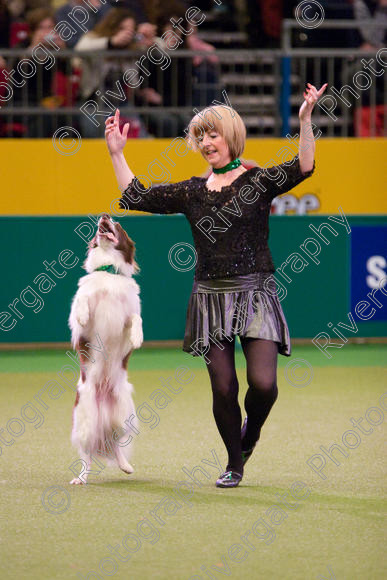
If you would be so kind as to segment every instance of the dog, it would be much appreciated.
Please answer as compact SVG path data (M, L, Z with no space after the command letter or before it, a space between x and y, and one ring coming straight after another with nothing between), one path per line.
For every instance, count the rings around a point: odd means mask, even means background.
M135 260L135 244L118 222L114 222L108 214L102 214L95 237L90 242L86 261L83 266L88 274L80 278L77 291L73 299L69 318L72 346L79 353L80 373L74 407L71 441L79 452L83 468L80 474L69 483L74 484L86 484L90 466L95 454L104 455L109 463L117 466L128 475L134 471L130 463L132 433L138 433L135 409L132 397L133 387L127 380L127 364L132 351L141 347L143 337L139 286L131 276L140 270ZM97 342L103 348L97 348L93 344Z

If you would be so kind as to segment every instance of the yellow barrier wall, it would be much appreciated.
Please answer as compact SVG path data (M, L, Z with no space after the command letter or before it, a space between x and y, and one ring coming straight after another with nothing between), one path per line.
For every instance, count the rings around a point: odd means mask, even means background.
M116 204L110 208L112 201L120 195L104 140L83 140L78 151L72 155L62 155L55 149L51 140L24 140L2 139L0 143L0 158L2 162L1 180L2 184L1 215L59 215L96 214L118 208ZM313 177L298 186L292 193L299 201L305 194L312 194L319 200L320 208L310 213L330 214L338 212L338 207L342 206L346 214L387 214L387 197L385 193L386 174L385 169L386 139L320 139L316 145L316 171ZM172 147L169 139L129 140L124 152L129 164L136 175L150 176L155 184L166 178L172 182L187 179L193 175L202 175L206 170L207 166L200 154L187 151L181 139L176 140ZM285 146L293 155L298 151L284 139L250 139L247 143L243 159L254 160L262 166L271 161L270 165L280 163L291 157L285 155Z

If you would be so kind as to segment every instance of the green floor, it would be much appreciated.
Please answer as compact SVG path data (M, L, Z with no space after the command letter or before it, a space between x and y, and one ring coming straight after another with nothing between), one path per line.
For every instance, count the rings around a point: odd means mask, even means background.
M295 347L291 359L280 357L278 376L280 395L265 427L259 447L247 465L242 484L236 490L219 490L213 485L226 456L212 417L207 373L203 361L176 350L143 349L133 355L129 373L136 390L136 406L146 403L153 411L154 428L141 422L133 460L135 473L129 477L114 468L98 468L87 486L75 487L67 485L72 476L69 466L78 458L70 443L71 415L74 394L58 373L68 361L64 351L0 353L1 516L1 579L68 580L79 578L93 578L181 580L232 577L241 579L384 579L387 575L385 552L385 484L384 437L387 399L379 400L386 387L387 347L376 345L347 345L328 360L314 347ZM305 359L312 367L305 387L289 384L285 365L295 359ZM156 409L155 389L165 389L166 380L176 392L168 391L170 399L164 409ZM337 465L321 451L335 443L339 444L349 457L335 453ZM24 408L25 432L15 435L22 427L20 409L30 401L41 411L41 417L34 421L32 406ZM242 398L246 388L241 351L237 353ZM317 470L318 455L327 461L319 476L307 463L313 456ZM193 483L186 471L200 465L205 472L197 474L199 485ZM373 426L364 418L361 425L365 434L351 424L351 418L358 419L367 415ZM49 381L55 399L41 393ZM6 434L6 425L15 432L13 445ZM190 379L189 384L179 384L178 376ZM342 440L343 435L348 444L356 448L346 448ZM48 409L37 403L39 390L42 402ZM356 431L357 439L346 431Z

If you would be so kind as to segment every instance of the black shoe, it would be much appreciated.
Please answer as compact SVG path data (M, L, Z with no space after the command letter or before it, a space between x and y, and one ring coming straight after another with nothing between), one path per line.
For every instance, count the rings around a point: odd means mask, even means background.
M243 477L244 476L234 471L228 471L224 473L223 473L218 480L217 480L215 485L218 487L225 488L234 487L238 486Z
M255 448L255 445L249 449L246 450L242 449L242 457L243 465L245 465L245 464L252 454ZM246 417L243 424L241 432L241 438L242 442L247 429L247 417Z

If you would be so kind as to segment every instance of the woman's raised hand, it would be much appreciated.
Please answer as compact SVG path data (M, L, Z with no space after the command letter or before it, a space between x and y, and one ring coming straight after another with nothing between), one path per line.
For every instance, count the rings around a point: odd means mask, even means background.
M324 92L329 83L325 83L318 91L315 86L314 86L309 83L306 84L308 88L304 91L303 95L305 100L302 104L299 112L299 116L300 120L302 120L310 117L314 107L318 100Z
M115 115L107 118L105 122L105 138L109 152L111 155L122 152L127 140L127 137L130 125L127 123L123 126L122 134L119 127L120 113L118 109L116 109Z

